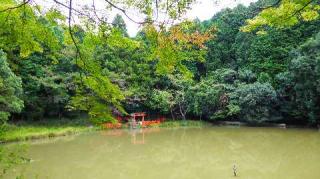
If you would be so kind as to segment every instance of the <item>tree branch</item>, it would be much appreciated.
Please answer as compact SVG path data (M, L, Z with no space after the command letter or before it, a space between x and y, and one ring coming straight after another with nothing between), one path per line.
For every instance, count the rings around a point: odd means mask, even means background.
M24 0L23 3L20 4L16 6L11 7L1 10L0 9L0 13L13 10L24 6L30 2L32 0Z
M140 22L136 21L129 16L126 11L126 10L117 6L110 1L109 0L105 0L109 5L116 9L120 11L131 21L138 24L142 24L151 23L147 21Z
M309 5L315 0L310 0L310 1L306 3L303 7L298 10L289 17L288 18L288 19L298 14L299 13Z
M96 10L95 4L95 0L93 0L92 3L93 11L96 17L99 21L102 21L100 17L97 15Z
M281 0L277 0L276 2L270 5L262 7L258 7L259 11L260 10L268 9L269 8L278 6L281 2Z
M80 60L83 61L82 58L80 49L77 43L73 34L71 23L72 17L72 0L69 0L69 8L68 23L68 30L73 43L74 43L74 44L76 48L76 56L75 61L76 59L76 63L78 66L78 62L77 60L79 55ZM83 84L81 69L79 72L80 74L80 79Z
M159 12L159 7L158 0L156 0L156 22L158 20Z
M104 22L104 23L112 25L110 24L112 23L109 23L106 21L98 17L96 18L98 19L95 19L89 15L82 12L74 8L71 8L71 10L82 16L83 16L89 19L90 20L95 22L97 20L100 22ZM53 0L55 3L59 5L68 9L68 10L70 9L69 5L67 5L63 3L56 0ZM94 9L94 14L96 14L95 10L95 6Z

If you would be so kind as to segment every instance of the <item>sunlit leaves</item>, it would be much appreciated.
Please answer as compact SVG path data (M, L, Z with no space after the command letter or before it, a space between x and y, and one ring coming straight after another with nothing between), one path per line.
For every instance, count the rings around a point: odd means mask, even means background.
M59 23L61 23L66 20L66 18L61 12L56 9L53 8L51 9L47 12L46 12L45 16L46 20L47 20L53 25L59 25Z
M72 108L83 110L88 112L92 120L95 120L95 122L112 121L113 119L111 111L111 108L114 108L123 113L125 112L121 105L121 101L123 101L124 97L120 89L117 85L112 83L108 77L104 74L100 64L96 61L94 55L97 47L101 46L105 43L114 47L115 48L119 48L124 45L129 48L133 48L137 44L129 43L130 40L122 35L120 31L111 31L110 34L87 32L85 35L81 44L79 44L80 51L79 58L75 61L80 68L80 73L78 79L78 83L79 85L76 96L72 98L70 105L71 109Z
M114 48L124 48L130 51L131 50L133 50L139 47L140 45L141 44L137 41L135 41L127 37L124 37L122 32L116 29L113 29L106 40L105 43Z
M264 29L262 27L269 26L278 28L282 28L295 25L301 21L307 21L316 20L319 16L319 6L318 1L310 0L282 0L279 6L269 7L261 11L257 16L252 19L247 19L247 24L241 28L242 31L247 32Z
M122 9L131 9L129 8L137 9L138 11L146 16L146 19L148 19L152 21L156 21L160 13L163 15L161 16L166 15L171 19L177 19L181 17L187 10L191 8L191 5L196 1L194 0L168 0L164 1L160 0L115 0L111 2L118 4Z
M15 9L11 9L0 13L0 48L4 49L6 52L13 51L19 51L21 57L25 57L29 56L32 52L43 52L43 46L49 47L53 50L59 48L58 44L59 42L56 36L54 29L54 25L57 25L57 19L63 19L63 16L61 14L54 10L49 11L47 15L41 16L39 11L35 8L33 8L27 4L23 6ZM3 10L9 7L13 7L17 5L14 1L10 0L0 1L0 10Z
M306 21L310 21L315 20L319 17L319 13L318 12L314 10L310 10L310 11L303 12L301 15L304 20Z
M151 26L147 26L145 29L147 38L150 43L150 50L151 54L150 59L157 60L157 74L171 74L178 71L190 77L190 73L186 67L183 64L184 61L204 61L204 57L206 50L204 43L211 38L213 38L215 29L209 29L204 32L199 31L195 26L193 22L184 22L180 24L173 26L169 30L161 29L158 32L155 27Z

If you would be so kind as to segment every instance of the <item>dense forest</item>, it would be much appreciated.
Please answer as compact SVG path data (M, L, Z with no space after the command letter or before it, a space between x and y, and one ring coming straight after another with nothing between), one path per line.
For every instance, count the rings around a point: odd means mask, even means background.
M320 38L319 1L299 1L304 9L286 20L280 19L286 14L281 14L285 5L275 1L259 1L247 7L240 5L232 9L224 9L208 20L184 21L169 27L155 26L147 23L143 24L139 33L134 37L129 37L122 13L118 14L110 24L103 21L98 23L87 17L79 23L70 23L70 17L54 8L42 11L41 7L9 0L1 0L0 7L0 117L1 123L20 121L39 121L43 119L58 118L76 119L85 114L95 123L114 121L114 113L124 115L136 111L145 111L151 114L162 114L174 119L196 119L212 121L222 120L243 121L252 123L273 122L283 122L292 124L315 125L320 122ZM271 4L275 5L274 9L260 9ZM176 17L176 11L171 11L171 16ZM182 1L186 4L180 4L184 9L188 1ZM296 1L283 1L282 3L292 3ZM280 15L276 17L277 9Z

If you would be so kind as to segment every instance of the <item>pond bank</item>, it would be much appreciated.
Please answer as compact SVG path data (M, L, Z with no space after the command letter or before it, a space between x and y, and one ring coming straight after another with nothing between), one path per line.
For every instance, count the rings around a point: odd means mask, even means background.
M246 122L234 121L217 121L212 123L215 125L219 125L240 126L257 127L271 127L282 128L286 128L289 126L284 123L263 123L251 124Z
M258 123L252 123L237 121L214 121L213 120L212 125L223 126L238 126L255 127L264 127L281 128L296 128L313 129L320 129L320 125L296 125L284 123L270 123L266 122Z
M66 119L64 120L45 120L37 122L21 123L8 125L7 131L4 134L0 135L0 143L4 143L20 141L39 139L44 138L48 138L62 136L72 135L80 133L92 131L103 130L103 128L98 126L93 126L87 119L71 120ZM148 126L151 128L166 128L195 127L218 126L238 126L261 127L265 127L288 128L311 128L304 126L294 126L283 124L252 125L246 123L235 121L227 121L211 122L195 120L169 120L162 123L154 125ZM123 127L124 129L128 127Z
M20 141L39 139L43 138L47 138L77 134L79 133L93 131L102 130L102 128L98 126L93 126L86 120L81 119L79 120L45 120L38 122L23 123L17 124L12 124L8 125L6 132L2 135L0 135L0 143L4 143ZM207 126L212 124L202 121L187 120L185 121L177 120L175 121L167 121L157 125L149 126L152 127L168 128L191 127L202 127Z
M6 127L6 131L0 136L0 143L3 143L19 141L38 139L70 135L85 132L92 131L100 129L91 125L86 121L82 119L76 120L59 120L53 119L55 120L45 120L34 122L26 122L22 123L10 124Z

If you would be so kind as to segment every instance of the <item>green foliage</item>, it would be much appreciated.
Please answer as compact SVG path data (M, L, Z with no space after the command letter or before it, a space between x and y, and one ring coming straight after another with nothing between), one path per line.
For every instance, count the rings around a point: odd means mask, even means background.
M37 54L33 54L27 58L18 62L17 66L19 70L19 74L22 79L24 90L23 98L25 105L25 107L21 115L24 118L28 119L39 120L46 116L58 116L60 117L68 112L64 109L70 98L71 92L74 85L72 78L73 74L71 73L69 68L72 68L72 64L70 64L70 59L63 59L53 60L44 55Z
M299 23L301 20L306 21L310 21L318 19L319 15L320 6L318 1L302 0L281 0L279 4L275 4L276 1L271 1L272 6L269 4L265 6L266 8L261 11L258 15L251 19L247 19L247 26L242 27L242 31L248 32L259 29L258 33L264 33L263 27L268 26L279 28L285 28L283 27L293 26Z
M272 79L268 73L263 72L261 73L260 73L258 78L258 82L263 83L271 83L272 81Z
M304 121L313 124L319 122L319 37L311 38L320 31L318 16L319 6L315 1L296 1L282 0L271 8L261 9L277 1L259 1L247 7L240 5L232 9L224 9L209 20L202 22L198 20L181 22L170 27L156 26L154 14L165 10L171 20L177 20L192 4L194 0L176 1L125 1L116 1L125 9L136 9L145 16L148 23L143 23L141 32L133 39L128 36L125 22L120 15L116 15L111 25L103 22L96 23L89 19L83 18L80 24L73 25L69 28L64 25L66 19L59 10L54 8L44 11L39 7L28 3L18 8L9 9L0 13L0 48L9 56L6 60L1 51L0 60L0 118L3 124L12 113L12 118L40 120L43 118L55 116L61 117L83 113L88 114L94 123L114 122L113 113L122 113L138 111L151 111L184 119L190 116L208 120L242 120L254 123L274 121L281 117ZM5 0L0 2L0 11L10 7L18 6L19 1ZM293 14L297 9L299 13ZM23 100L25 105L23 110Z
M237 72L234 70L226 68L221 68L223 69L217 69L216 72L215 70L213 75L216 80L222 83L229 83L231 84L236 80L237 76Z
M158 32L154 26L146 26L144 29L146 35L146 39L148 44L148 48L150 55L148 59L157 61L156 72L161 75L179 73L183 74L186 78L191 78L193 75L184 64L184 62L196 61L201 62L205 61L204 57L206 53L206 49L204 47L204 43L213 37L214 28L209 28L206 32L201 32L196 23L197 22L193 22L186 21L174 26L173 26L168 30L164 29L160 29Z
M111 110L112 107L116 107L119 110L124 113L120 103L124 99L118 87L113 85L108 78L101 76L95 76L93 77L87 77L83 78L84 87L79 87L76 95L71 98L70 109L74 109L78 110L87 111L91 118L94 123L100 123L114 121Z
M258 28L264 30L256 35L255 30L245 30L250 24L239 31L240 27L245 25L245 21L248 17L253 19L259 8L268 5L264 0L258 2L247 7L239 6L233 9L227 9L217 14L210 20L202 23L205 29L213 25L217 27L217 33L215 38L207 42L208 54L205 64L206 70L206 78L212 78L214 84L219 84L224 85L227 96L229 100L224 109L217 112L213 115L224 120L229 118L227 114L233 114L233 119L241 118L241 120L254 122L275 121L284 117L299 119L306 122L308 118L309 123L314 123L317 119L311 119L311 116L317 116L317 114L309 111L316 111L316 107L317 95L313 92L307 91L316 89L315 85L308 88L301 88L301 95L308 96L311 92L312 97L301 99L305 103L294 103L297 92L292 90L296 79L291 78L293 71L301 71L301 69L296 69L289 73L288 70L295 66L290 63L296 48L302 44L320 30L319 22L316 18L311 21L303 21L290 25L283 24L283 27L269 25L269 28L264 25ZM255 111L249 109L254 108L244 97L240 99L238 95L248 93L248 96L255 96L255 102L263 98L264 92L269 88L269 93L273 96L268 103L262 105ZM270 12L270 16L264 18L274 18L274 20L281 20L276 14L271 16ZM278 98L283 102L278 106ZM269 84L269 87L262 87L262 85ZM314 51L305 54L316 54ZM291 2L294 3L306 3L305 2ZM308 85L301 84L300 87ZM241 100L245 101L240 105ZM310 72L310 67L306 71ZM279 111L283 111L280 116ZM288 1L279 1L285 3ZM310 7L315 5L311 3ZM260 14L255 18L259 18ZM277 93L273 93L276 89ZM260 86L255 84L261 84Z
M233 9L227 9L223 10L212 17L212 19L203 23L207 23L209 27L215 26L217 29L216 36L208 41L206 45L208 48L208 52L207 56L206 61L207 70L209 71L224 67L225 68L234 68L236 64L235 50L239 47L232 47L236 36L239 32L239 28L244 24L244 20L252 16L248 9L242 5L240 5ZM249 49L244 49L247 50Z
M315 123L319 122L320 110L319 104L320 100L319 96L320 88L319 84L320 74L320 33L318 33L315 38L310 39L305 43L299 47L294 59L291 60L288 71L280 74L277 77L279 88L279 93L281 94L282 104L282 111L289 115L290 117L300 121L307 118L309 123Z
M245 69L241 70L239 72L239 79L244 82L248 83L252 83L256 81L257 78L255 72L254 74L251 70Z
M198 116L203 116L211 118L218 118L217 114L223 110L226 105L226 96L225 89L224 85L220 84L216 84L212 81L208 80L204 81L204 80L199 83L193 86L189 89L188 90L187 94L188 108L190 112Z
M6 55L3 51L0 50L0 125L2 125L7 121L9 116L10 116L10 113L17 113L21 111L23 107L23 102L20 98L22 93L22 90L21 79L14 74L11 70L7 62Z
M276 92L273 88L269 83L263 83L255 82L257 83L240 85L235 91L232 95L231 99L233 104L239 105L240 109L240 118L245 121L253 123L258 123L272 120L275 116L274 117L273 109L277 101L277 97ZM237 108L233 110L238 110Z
M151 99L149 103L150 108L155 110L159 110L161 112L166 114L169 113L175 104L174 98L172 93L168 92L169 91L154 90L154 91L152 94Z
M114 18L112 22L113 27L120 31L124 36L128 36L126 25L121 15L117 14Z
M121 92L120 88L116 84L112 83L108 76L104 74L101 65L95 61L95 57L94 57L97 44L98 45L103 45L103 40L104 32L100 33L97 35L91 32L87 32L83 39L83 42L79 48L82 56L76 63L84 72L84 74L80 71L77 81L78 89L77 87L76 95L72 97L69 108L73 110L78 110L87 111L91 118L95 123L99 123L109 121L114 121L112 115L111 108L113 107L120 111L120 112L125 113L124 109L122 107L121 102L124 98L124 96ZM110 45L114 45L116 47L121 47L121 40L128 42L129 39L119 36L117 32L110 34L110 38L108 38ZM126 43L122 44L129 47L130 43Z
M18 52L21 57L25 57L29 56L32 52L44 52L44 46L50 47L50 49L55 50L59 49L61 47L57 38L56 39L58 30L55 28L58 24L58 20L63 20L64 18L60 13L53 9L46 14L40 16L36 15L41 13L38 8L33 8L27 4L22 7L10 10L0 13L0 27L1 25L0 34L0 48L4 50L10 57L14 51L14 53ZM16 6L18 2L11 0L4 0L0 2L0 10Z

